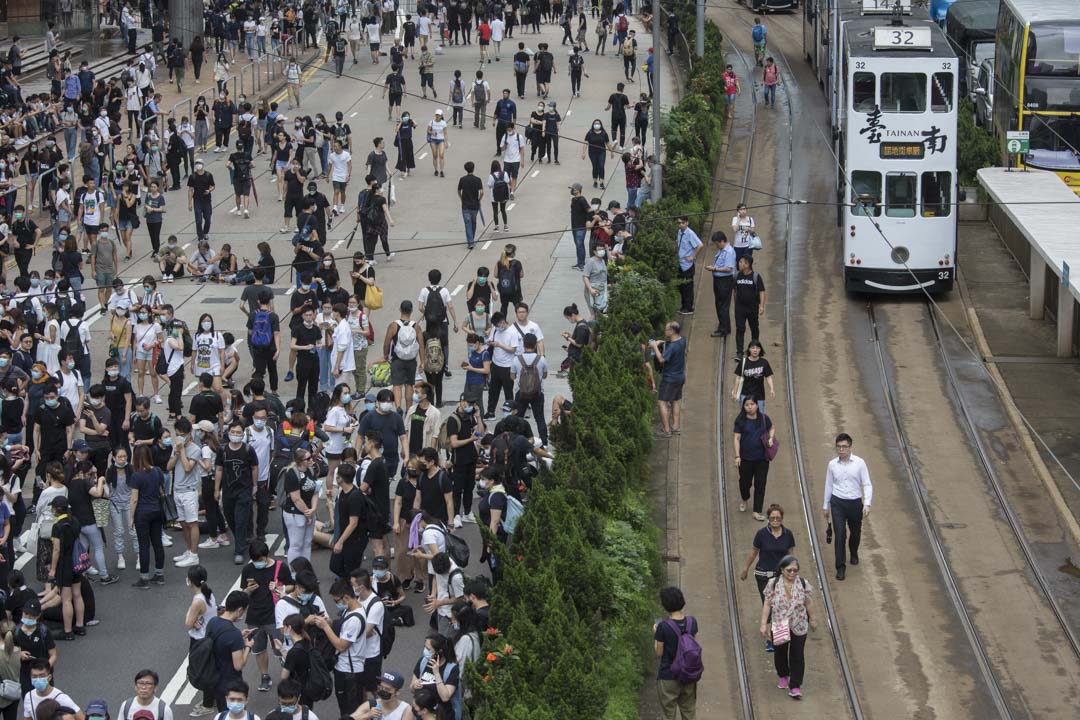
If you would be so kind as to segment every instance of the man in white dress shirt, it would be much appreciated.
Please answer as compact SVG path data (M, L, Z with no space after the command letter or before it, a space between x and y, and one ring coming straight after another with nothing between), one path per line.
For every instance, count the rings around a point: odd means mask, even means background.
M833 524L835 533L835 545L836 579L841 581L845 579L846 561L845 539L850 550L850 563L855 566L859 564L858 549L861 537L862 519L869 516L872 497L872 486L866 462L851 452L852 437L845 433L840 433L836 438L835 444L838 455L829 462L826 475L823 514L826 520Z

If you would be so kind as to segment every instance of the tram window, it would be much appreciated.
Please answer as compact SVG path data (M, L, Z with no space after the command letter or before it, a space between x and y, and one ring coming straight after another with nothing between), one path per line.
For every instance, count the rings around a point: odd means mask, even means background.
M923 217L945 217L951 215L951 172L926 172L922 174L921 195L921 202L922 208L921 213Z
M881 111L889 113L922 113L926 111L927 81L926 75L921 73L882 73L881 78Z
M851 201L854 206L852 212L856 215L878 217L881 213L881 173L871 171L853 171L851 177L851 188L852 196Z
M860 112L870 112L875 108L876 102L876 77L873 73L867 72L856 72L853 76L851 96L854 110Z
M953 75L950 73L936 73L932 75L931 94L931 108L933 112L942 113L952 112L954 100L953 87Z
M886 175L885 188L885 213L887 217L902 218L916 217L916 195L917 175L913 173L890 173Z

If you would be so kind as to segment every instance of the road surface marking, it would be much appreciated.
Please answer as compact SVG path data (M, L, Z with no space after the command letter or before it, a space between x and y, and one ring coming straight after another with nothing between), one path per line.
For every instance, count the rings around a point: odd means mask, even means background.
M463 288L464 290L464 284L460 284L452 291L451 296L456 296Z
M291 295L294 291L296 286L292 286L286 290L285 295L287 296Z
M493 241L491 240L487 240L482 247L482 250L486 250L491 246Z
M422 160L426 158L428 155L429 154L425 151L416 159L421 160Z
M192 243L191 242L187 242L189 243L185 243L182 247L182 250L187 250L188 248Z
M336 250L344 243L344 239L340 240L339 240L333 245L332 250Z
M508 212L513 210L516 207L516 203L511 203L507 208L507 210Z
M92 317L84 322L88 326L92 325L103 317L100 313L100 304L94 307L89 309L84 312L84 317L88 315Z
M538 176L540 174L540 170L536 170L531 173L530 177L534 178Z
M184 395L190 394L193 389L198 385L198 381L194 381L184 388Z
M354 112L350 114L350 117L356 117L358 113L358 111L354 111Z

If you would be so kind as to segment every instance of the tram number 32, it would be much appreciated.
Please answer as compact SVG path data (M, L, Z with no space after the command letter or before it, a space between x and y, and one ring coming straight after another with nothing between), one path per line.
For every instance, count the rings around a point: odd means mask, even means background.
M893 45L915 45L914 33L908 29L904 31L891 31L890 44Z
M951 276L950 271L939 271L937 278L939 280L949 280Z

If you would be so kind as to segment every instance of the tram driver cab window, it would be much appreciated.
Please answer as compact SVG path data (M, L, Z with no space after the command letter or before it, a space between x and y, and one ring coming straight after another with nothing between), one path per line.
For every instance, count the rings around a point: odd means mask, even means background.
M853 171L851 175L852 213L859 216L878 217L881 213L881 173L872 171Z
M888 113L922 113L926 112L927 94L927 78L925 74L919 73L882 73L881 78L881 111Z
M913 173L896 173L887 173L885 188L885 213L887 217L898 218L910 218L916 216L916 195L917 175Z
M870 72L857 72L853 75L851 95L854 111L867 113L873 111L876 105L876 76Z

